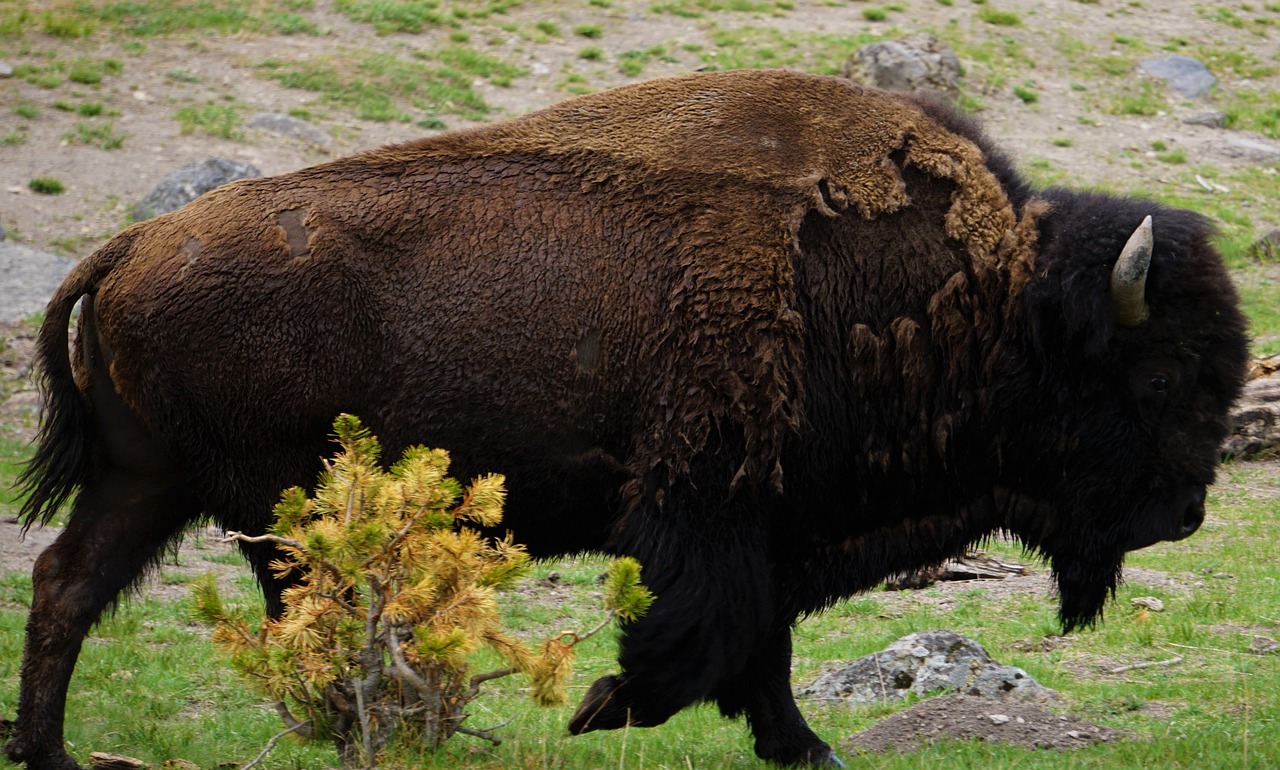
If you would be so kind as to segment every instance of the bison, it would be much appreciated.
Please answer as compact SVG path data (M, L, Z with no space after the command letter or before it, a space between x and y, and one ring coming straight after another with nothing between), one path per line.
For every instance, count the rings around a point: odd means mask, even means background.
M1093 623L1117 585L1125 552L1192 534L1202 522L1229 407L1241 388L1247 344L1237 299L1203 217L1141 199L1030 186L972 122L939 105L830 78L760 70L655 80L571 100L519 119L390 146L291 173L227 185L168 215L128 228L76 267L50 301L37 348L48 406L26 480L25 524L41 522L74 497L66 529L38 559L9 756L35 770L76 768L61 737L68 682L87 629L195 521L261 533L282 488L314 484L335 414L360 414L392 454L418 442L450 448L458 473L504 472L511 488L506 523L536 556L593 551L636 556L657 599L648 615L623 627L617 673L595 681L568 725L571 732L660 724L691 703L714 702L726 717L746 716L760 757L792 766L838 762L799 713L788 682L793 623L894 573L938 563L995 532L1013 535L1051 564L1066 630ZM270 546L243 545L273 614L282 610ZM83 304L73 347L67 329L77 300Z

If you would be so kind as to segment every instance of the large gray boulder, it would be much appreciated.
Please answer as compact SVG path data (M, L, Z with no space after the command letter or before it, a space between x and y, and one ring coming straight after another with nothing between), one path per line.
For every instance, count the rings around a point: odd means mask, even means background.
M167 174L145 198L134 206L132 214L135 221L142 221L180 208L206 192L229 182L240 179L262 177L262 172L252 165L220 157L216 157L192 164Z
M953 100L959 96L960 62L955 52L935 37L926 33L917 33L899 39L872 43L857 50L845 63L842 74L846 77L864 84L889 90L925 94L935 94Z
M881 651L825 672L797 692L799 697L861 705L901 700L911 693L921 697L942 691L948 691L998 700L1046 701L1052 697L1053 691L1040 685L1022 669L994 662L978 642L946 630L931 630L911 634L896 641Z

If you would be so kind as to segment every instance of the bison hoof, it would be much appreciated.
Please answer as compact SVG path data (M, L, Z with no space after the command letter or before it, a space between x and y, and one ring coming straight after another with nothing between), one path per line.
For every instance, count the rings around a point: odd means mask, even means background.
M79 764L61 747L54 751L47 751L41 746L25 740L18 734L16 723L9 720L0 720L0 735L9 739L3 748L3 753L14 763L26 763L28 770L81 770Z

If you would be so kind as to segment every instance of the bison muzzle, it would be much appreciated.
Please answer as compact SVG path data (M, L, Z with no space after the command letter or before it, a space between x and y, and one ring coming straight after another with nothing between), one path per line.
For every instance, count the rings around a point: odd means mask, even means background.
M196 520L261 533L282 488L314 484L335 414L356 413L382 438L389 457L417 442L451 449L459 477L490 470L509 478L508 526L538 556L591 550L636 556L657 599L648 615L623 627L618 673L595 682L569 725L573 732L662 723L687 705L713 701L726 716L746 716L760 757L789 765L834 763L831 749L806 726L789 689L792 624L897 572L939 563L992 533L1010 533L1047 559L1060 589L1060 617L1068 630L1094 622L1117 584L1125 551L1190 534L1201 522L1229 406L1241 387L1247 346L1235 293L1201 216L1139 199L1029 186L974 125L944 107L831 79L776 71L706 74L649 82L568 101L524 118L393 146L287 174L229 184L168 215L130 227L77 266L49 303L38 349L48 406L26 482L28 526L74 499L66 529L36 563L17 715L5 752L35 770L76 768L61 735L68 682L88 628ZM273 614L282 609L268 546L244 546ZM72 306L83 299L78 336L67 345Z

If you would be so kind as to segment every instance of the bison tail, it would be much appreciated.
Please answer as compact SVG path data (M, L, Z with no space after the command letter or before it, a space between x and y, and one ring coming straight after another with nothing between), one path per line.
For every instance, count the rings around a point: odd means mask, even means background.
M74 307L83 296L94 292L101 281L129 251L133 237L125 232L75 266L47 304L43 323L38 334L35 361L44 405L34 454L18 478L15 488L25 499L19 514L25 530L34 524L45 525L88 478L92 468L93 421L86 395L77 387L70 358L68 332Z

